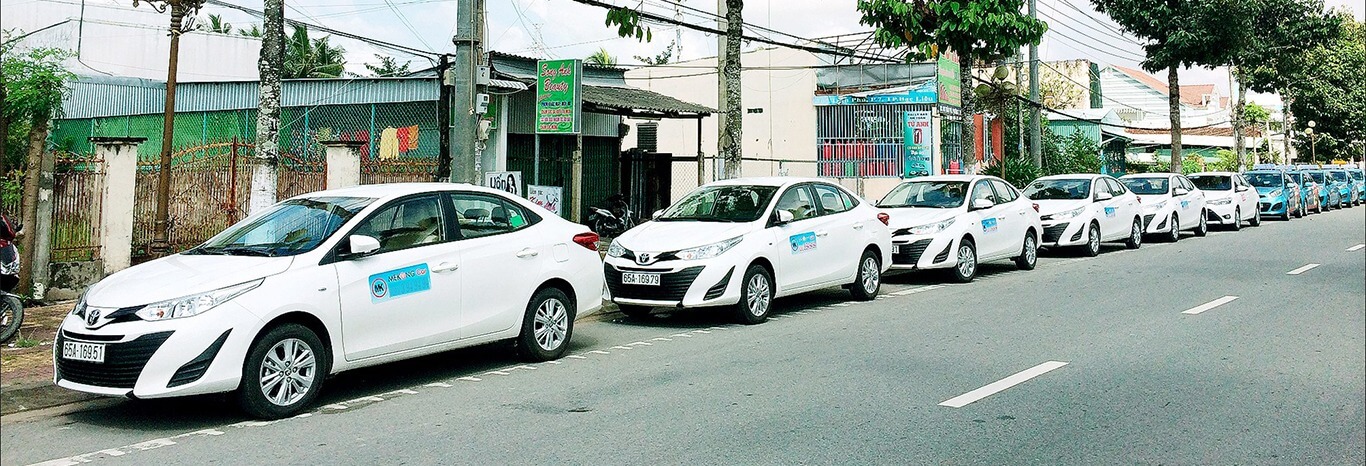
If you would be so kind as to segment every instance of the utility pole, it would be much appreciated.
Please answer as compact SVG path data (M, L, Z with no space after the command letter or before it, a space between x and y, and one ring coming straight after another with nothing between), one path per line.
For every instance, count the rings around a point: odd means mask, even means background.
M451 165L448 173L449 181L480 184L482 180L481 152L478 148L478 125L479 115L476 111L479 97L486 94L485 90L486 84L481 84L480 67L484 64L482 44L483 21L485 0L457 0L457 26L453 41L456 50L453 61L453 102L446 103L451 106L450 121L441 124L450 125L451 139Z
M170 40L163 129L157 190L157 201L154 222L155 235L151 245L152 252L156 255L161 255L169 251L169 198L171 159L174 129L175 101L179 47L179 39L182 33L182 22L187 13L198 11L205 0L144 0L154 9L160 13L164 13L169 9L171 16L169 32ZM134 7L138 5L138 0L134 0Z
M450 70L449 54L442 54L439 58L437 74L438 94L437 119L440 123L439 130L439 142L438 165L433 175L434 181L442 181L449 180L451 171L451 116L450 112L452 100L451 95L451 87L448 78Z
M1023 111L1017 99L1016 101L1016 110L1015 114L1017 127L1017 155L1023 159L1026 146L1023 125ZM1014 63L1015 87L1017 94L1024 86L1023 66L1022 59L1023 57L1018 48L1014 56Z
M1042 167L1040 116L1039 73L1038 68L1039 64L1038 47L1037 43L1030 43L1029 48L1029 92L1030 108L1029 121L1030 151L1035 167ZM1028 13L1031 19L1037 19L1037 0L1029 0L1028 7Z
M741 149L742 120L741 91L741 56L740 49L743 23L742 16L743 0L718 0L718 29L723 29L727 34L718 36L718 99L722 104L722 111L718 124L720 151L724 165L723 179L732 179L740 176L742 156Z

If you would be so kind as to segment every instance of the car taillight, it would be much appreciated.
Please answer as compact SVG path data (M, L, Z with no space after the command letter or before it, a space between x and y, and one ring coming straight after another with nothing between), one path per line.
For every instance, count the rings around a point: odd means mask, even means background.
M1032 206L1034 210L1038 213L1040 208L1038 204L1036 203L1032 203Z
M595 252L598 250L598 244L600 237L597 233L587 232L578 234L573 237L573 242Z
M879 212L877 215L877 219L882 223L885 225L889 225L889 221L890 217L887 213L883 213Z

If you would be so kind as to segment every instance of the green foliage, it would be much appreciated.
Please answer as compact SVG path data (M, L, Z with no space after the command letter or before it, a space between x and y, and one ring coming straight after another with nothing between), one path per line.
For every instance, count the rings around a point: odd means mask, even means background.
M47 120L59 115L63 97L67 90L66 83L76 77L62 66L62 61L72 56L69 51L55 48L36 48L16 51L11 44L0 47L0 65L3 69L4 83L6 91L3 112L11 121L30 120ZM10 35L7 30L3 39L8 41Z
M1246 5L1254 11L1245 20L1246 39L1243 48L1232 63L1242 70L1243 78L1251 90L1259 92L1285 92L1304 76L1307 67L1311 65L1307 51L1326 44L1339 36L1342 22L1326 12L1323 0L1249 0Z
M1265 108L1254 102L1249 102L1243 107L1242 116L1244 123L1248 126L1260 126L1270 120L1270 112Z
M1245 17L1251 12L1254 1L1244 0L1091 0L1092 5L1099 11L1107 14L1128 33L1148 41L1143 46L1147 58L1140 65L1150 73L1173 67L1198 66L1218 66L1234 62L1234 57L1248 39Z
M1061 174L1082 173L1099 173L1101 165L1100 156L1100 148L1098 144L1081 132L1075 132L1064 137L1046 129L1043 133L1043 144L1041 149L1043 161L1042 176Z
M616 66L617 59L608 52L604 47L600 47L598 51L589 56L585 59L585 63L602 66Z
M638 55L633 57L638 60L647 65L656 66L670 63L674 50L677 45L675 41L671 41L661 53L653 57L640 56Z
M1022 187L1034 180L1042 176L1041 171L1029 160L1019 157L1006 157L1003 162L994 160L992 164L982 169L981 173L983 174L1001 177L1008 182L1017 187ZM1002 174L1002 168L1004 168L1004 174Z
M1015 53L1020 47L1038 42L1047 28L1045 23L1024 14L1024 0L858 0L857 9L862 15L860 23L875 27L874 41L888 48L910 47L909 60L922 60L937 57L940 52L951 49L967 62L999 59Z
M1307 65L1290 88L1293 99L1290 109L1294 116L1294 129L1302 132L1311 120L1316 123L1312 152L1309 145L1311 138L1296 137L1301 154L1313 153L1322 161L1361 155L1351 149L1351 141L1366 140L1366 70L1366 28L1366 24L1356 22L1348 15L1342 14L1336 18L1340 23L1339 36L1328 43L1305 52Z
M208 24L201 23L196 26L196 29L202 31L223 34L232 34L233 30L231 23L224 21L220 15L214 14L208 14Z
M1210 171L1238 171L1237 156L1235 152L1225 149L1221 149L1216 152L1218 160L1211 164L1206 164L1206 169Z
M400 64L394 57L375 54L374 56L381 62L377 65L368 63L364 64L365 68L374 76L379 77L394 77L405 76L411 73L408 61Z
M291 35L286 38L285 59L281 79L321 78L338 78L345 72L345 49L341 46L330 44L330 35L310 40L307 27L294 25Z
M606 17L605 26L616 26L619 37L636 38L640 41L649 42L652 40L652 32L648 26L643 26L641 22L641 17L639 11L633 9L617 7L608 10Z
M0 176L0 206L17 206L21 204L22 190L22 182L24 175L24 170L15 170L10 173ZM7 165L7 167L14 167L19 165Z
M239 29L238 34L243 36L261 38L262 36L262 32L259 25L255 24L252 24L249 29Z

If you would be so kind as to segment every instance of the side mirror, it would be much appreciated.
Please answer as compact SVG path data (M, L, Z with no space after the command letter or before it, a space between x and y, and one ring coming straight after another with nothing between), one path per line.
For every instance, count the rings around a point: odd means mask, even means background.
M793 213L788 210L780 209L775 212L776 219L776 224L784 224L792 222L795 218Z
M651 218L654 219L658 219L664 212L663 208L662 210L657 210L652 213Z
M1244 192L1248 190L1249 189L1245 186L1240 186L1242 185L1238 186L1235 189L1236 192Z
M1190 193L1190 191L1184 188L1174 188L1173 191L1173 195L1178 196L1182 196Z
M349 255L355 256L367 254L379 250L381 246L378 240L370 236L358 235L352 235L348 237L349 245Z
M1110 192L1102 191L1095 194L1095 201L1105 201L1113 199L1114 197Z
M970 205L970 210L978 210L987 209L995 206L994 202L988 199L974 199Z

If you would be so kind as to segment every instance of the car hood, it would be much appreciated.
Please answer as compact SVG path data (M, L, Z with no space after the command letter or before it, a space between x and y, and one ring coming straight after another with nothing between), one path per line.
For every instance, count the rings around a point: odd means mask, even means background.
M137 306L214 290L284 272L292 263L294 257L263 257L177 254L138 265L113 274L94 285L86 292L87 304L104 307L122 307Z
M1278 187L1255 187L1256 190L1260 196L1266 196L1271 192L1276 190L1280 190L1285 189ZM1284 190L1283 193L1284 195Z
M1148 194L1138 195L1138 200L1141 206L1151 205L1171 200L1175 197L1168 193L1162 194Z
M616 240L619 245L632 251L657 252L673 251L707 245L739 236L755 230L755 222L737 223L687 221L651 221L642 224L620 235Z
M1031 201L1039 206L1039 211L1040 215L1049 215L1082 207L1090 204L1090 201L1084 199L1080 200L1037 200Z
M880 209L889 215L889 226L893 231L943 221L963 213L960 208L947 208L904 207L902 208L886 208Z

